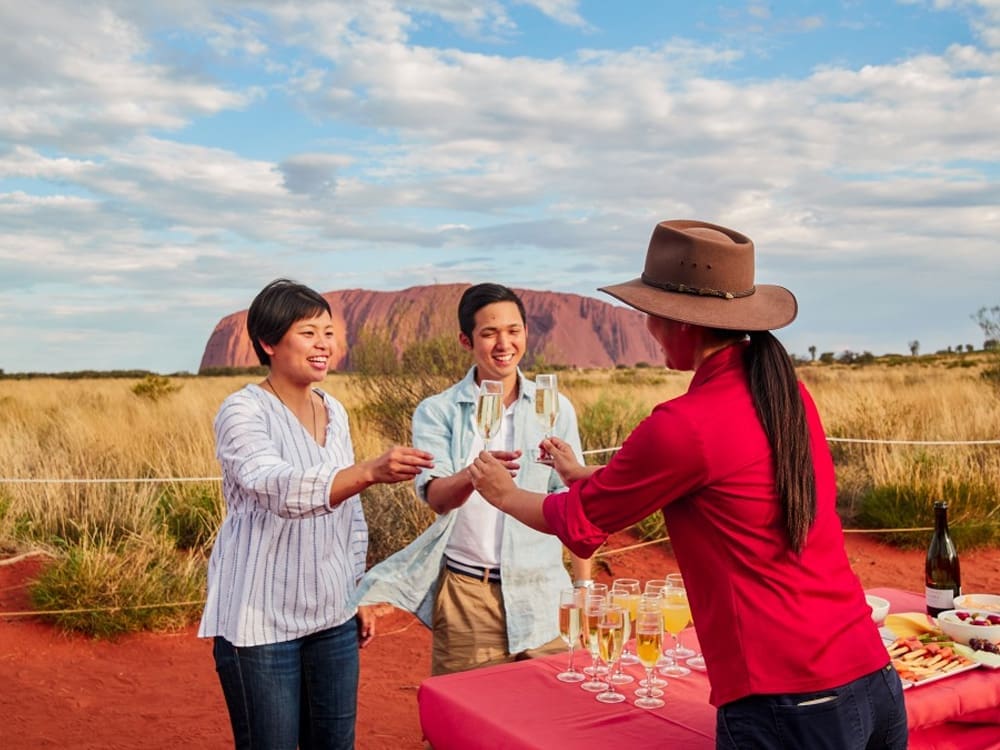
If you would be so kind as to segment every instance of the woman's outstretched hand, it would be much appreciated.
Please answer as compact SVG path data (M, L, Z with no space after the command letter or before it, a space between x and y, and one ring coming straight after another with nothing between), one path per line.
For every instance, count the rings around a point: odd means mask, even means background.
M468 468L473 486L478 493L491 504L502 509L504 494L517 489L506 461L502 461L488 451L481 451Z
M372 483L393 483L413 479L423 469L433 468L433 455L424 451L407 446L395 446L369 462L370 479Z
M547 453L551 460L553 467L567 486L590 473L578 460L571 446L566 442L556 437L549 437L541 441L540 448Z

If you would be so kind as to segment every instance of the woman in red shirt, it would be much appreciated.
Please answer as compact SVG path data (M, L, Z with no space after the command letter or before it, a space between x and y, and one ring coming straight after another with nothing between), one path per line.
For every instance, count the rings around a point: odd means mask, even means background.
M836 510L834 469L820 418L806 388L797 381L789 355L770 331L790 324L798 312L795 297L784 287L754 284L754 247L749 237L704 221L663 221L654 229L641 278L601 289L647 315L647 329L662 346L668 368L695 371L686 394L658 405L632 433L606 467L581 466L561 440L544 441L569 489L546 497L516 488L504 466L485 453L470 468L478 493L528 526L557 535L576 554L588 558L608 536L662 509L697 624L717 714L717 748L906 748L907 726L901 685L870 615L859 580L850 567Z

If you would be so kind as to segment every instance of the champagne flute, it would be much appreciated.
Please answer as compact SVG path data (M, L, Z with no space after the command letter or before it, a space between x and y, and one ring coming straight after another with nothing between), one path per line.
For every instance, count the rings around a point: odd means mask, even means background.
M646 679L640 683L646 685L636 690L637 699L634 704L638 707L648 709L661 707L665 704L660 698L663 694L662 690L655 686L653 670L661 653L662 639L662 618L659 608L646 607L638 609L636 625L636 650L639 660L646 672Z
M558 395L557 378L555 374L540 374L535 377L535 416L541 424L544 430L544 437L547 438L551 436L558 414L559 403ZM543 449L536 449L536 462L553 465L553 459Z
M603 598L606 603L610 603L609 588L607 584L595 582L585 589L586 592L585 597L594 597ZM607 668L602 664L598 663L596 667L592 665L586 666L582 671L588 675L592 675L596 674L603 675L607 674Z
M667 579L653 579L647 580L644 586L643 593L645 595L660 597L669 585ZM673 659L666 654L661 654L656 667L662 668L666 667L673 663Z
M684 646L680 639L680 633L677 634L677 644L674 649L667 651L676 659L682 659L687 660L688 665L698 669L704 669L704 661L700 654L688 647ZM674 572L668 574L666 578L668 585L677 588L686 589L681 573ZM699 660L695 664L690 663L695 659ZM690 617L690 608L689 610L689 619Z
M584 689L593 692L601 692L609 688L609 684L600 679L598 670L600 654L600 633L599 628L601 616L607 607L607 602L604 596L588 596L585 599L582 625L584 636L592 658L592 666L585 671L591 678L579 685Z
M707 668L705 662L704 657L702 653L696 653L696 655L687 659L686 660L686 664L692 669L705 672Z
M608 585L604 583L594 582L587 587L587 596L603 597L607 600L609 596L609 589Z
M666 579L651 579L647 580L643 588L643 593L652 596L659 596L668 584Z
M607 664L609 673L613 673L623 647L625 628L628 621L628 614L626 610L620 607L609 606L604 609L599 619L598 634L600 657ZM596 699L603 703L619 703L625 700L625 696L616 690L614 681L609 678L607 689L597 694Z
M662 595L661 608L664 629L674 638L675 648L673 652L666 652L675 654L673 663L659 669L661 674L677 677L689 675L691 670L677 663L676 649L679 644L679 634L687 625L691 619L689 606L685 588L678 586L668 586Z
M567 644L569 651L569 657L567 669L556 676L558 680L569 683L581 682L587 678L583 673L575 669L574 662L575 647L580 642L581 618L584 596L582 589L566 589L560 591L559 615L560 635Z
M623 651L618 663L618 670L612 679L618 684L626 684L633 681L631 677L623 672L622 665L638 663L638 659L630 650L628 644L634 634L640 587L639 579L629 578L620 578L613 581L610 596L612 606L620 606L627 610L628 620L624 638Z
M644 594L640 595L637 612L636 643L637 656L639 651L639 632L638 623L644 612L650 612L655 614L658 630L657 640L658 648L662 648L662 633L663 629L661 595ZM640 680L639 685L644 688L661 688L667 686L667 680L657 676L652 671L648 671L646 677ZM662 651L657 651L652 667L667 666L673 662L663 655ZM647 625L646 639L648 642L652 629ZM640 664L643 656L639 655ZM646 620L651 619L648 614Z
M483 440L485 449L489 450L491 441L500 431L503 415L503 385L501 381L489 380L483 380L480 384L476 407L476 428Z

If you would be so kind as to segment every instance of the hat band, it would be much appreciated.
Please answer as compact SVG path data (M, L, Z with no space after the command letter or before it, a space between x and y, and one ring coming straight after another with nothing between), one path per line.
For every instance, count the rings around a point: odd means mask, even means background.
M667 291L699 295L700 296L712 296L727 299L741 298L750 296L755 293L755 286L743 291L732 292L707 288L692 287L681 283L680 284L667 281L657 281L650 279L644 271L641 275L641 279L644 284Z

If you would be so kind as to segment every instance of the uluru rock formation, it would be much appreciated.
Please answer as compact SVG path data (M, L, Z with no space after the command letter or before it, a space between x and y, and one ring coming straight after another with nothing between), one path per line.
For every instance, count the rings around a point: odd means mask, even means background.
M528 355L542 355L547 363L581 367L608 367L662 362L662 353L645 328L643 314L596 299L574 294L516 289L525 304L529 334ZM418 340L458 334L457 303L468 284L422 285L391 292L353 289L323 293L331 305L337 340L337 350L331 360L329 369L350 369L350 349L363 329L379 332L390 340L398 353ZM230 367L251 367L259 364L245 330L246 309L223 317L211 334L201 361L200 370Z

